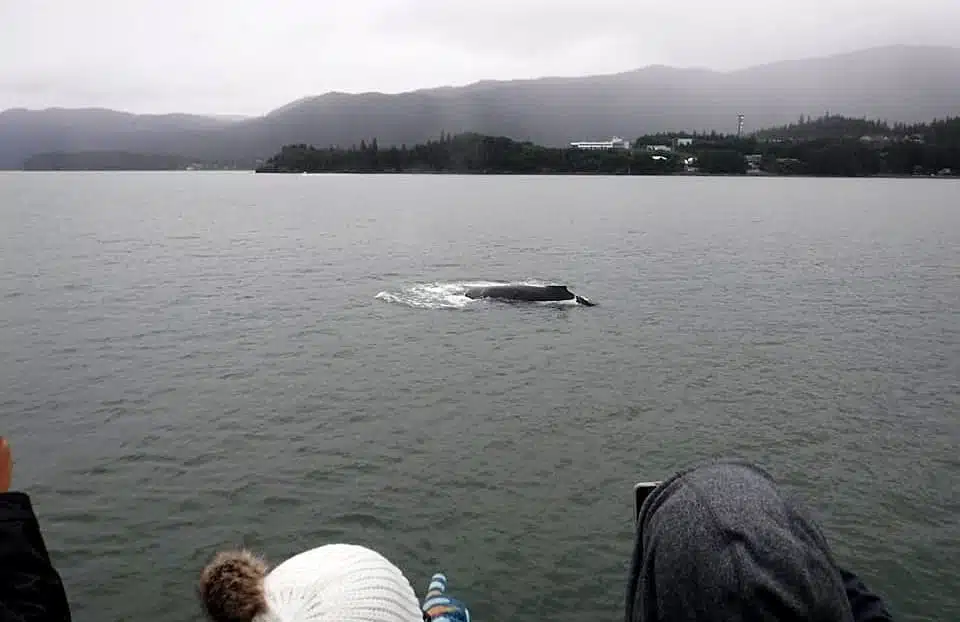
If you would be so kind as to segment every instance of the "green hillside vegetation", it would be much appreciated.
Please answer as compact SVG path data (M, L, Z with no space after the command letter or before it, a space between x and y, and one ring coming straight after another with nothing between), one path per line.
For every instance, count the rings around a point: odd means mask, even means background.
M546 147L527 142L515 141L505 137L494 137L468 133L454 136L442 135L440 139L422 144L381 149L375 139L347 149L315 147L303 144L286 146L260 168L258 172L295 172L416 173L553 174L587 173L600 174L663 174L681 170L675 157L659 159L647 154L628 150L610 151L587 151Z
M258 172L446 173L507 174L673 174L678 173L855 176L892 175L950 175L960 171L960 117L926 123L890 126L883 122L834 116L825 116L759 132L746 137L716 133L662 133L640 136L632 149L601 151L547 147L526 142L477 134L443 135L437 140L411 146L380 148L376 139L348 148L320 148L305 144L287 145L260 168ZM658 145L670 147L669 151L655 150Z

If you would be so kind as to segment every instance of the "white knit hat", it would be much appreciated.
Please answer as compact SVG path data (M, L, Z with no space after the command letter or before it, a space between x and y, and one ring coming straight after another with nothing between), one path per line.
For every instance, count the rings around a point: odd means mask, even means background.
M331 544L310 550L290 558L263 577L267 566L248 553L221 554L207 567L201 579L201 595L208 612L214 620L247 619L256 622L421 622L423 618L417 598L409 582L400 570L377 552L360 546L345 544Z

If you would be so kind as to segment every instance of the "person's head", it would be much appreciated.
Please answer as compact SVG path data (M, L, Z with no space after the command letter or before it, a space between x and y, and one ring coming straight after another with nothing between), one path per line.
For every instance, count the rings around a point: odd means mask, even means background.
M201 573L199 585L200 600L207 615L214 622L323 622L348 619L362 619L371 622L423 622L420 606L411 586L400 570L375 551L354 545L332 544L308 551L289 559L271 571L264 560L246 550L219 552Z
M627 622L665 622L678 619L706 622L754 621L759 622L851 622L852 615L841 577L821 531L800 507L784 496L767 474L753 466L734 462L718 462L698 466L678 474L659 485L643 503L637 525L637 540L627 597Z

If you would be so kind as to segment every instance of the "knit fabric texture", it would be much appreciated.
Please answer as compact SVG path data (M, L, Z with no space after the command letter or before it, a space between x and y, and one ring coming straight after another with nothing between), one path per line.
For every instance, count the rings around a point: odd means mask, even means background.
M400 570L379 553L361 546L345 544L331 544L310 550L288 559L269 573L263 584L268 611L255 618L255 622L424 622L420 604L409 582Z

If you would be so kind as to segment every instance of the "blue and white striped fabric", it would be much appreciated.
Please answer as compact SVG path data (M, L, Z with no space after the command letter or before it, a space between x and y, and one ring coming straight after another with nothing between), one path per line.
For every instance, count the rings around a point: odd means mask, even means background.
M446 594L447 582L445 575L438 573L433 575L425 598L422 607L424 614L424 619L430 622L470 622L470 614L466 605Z

